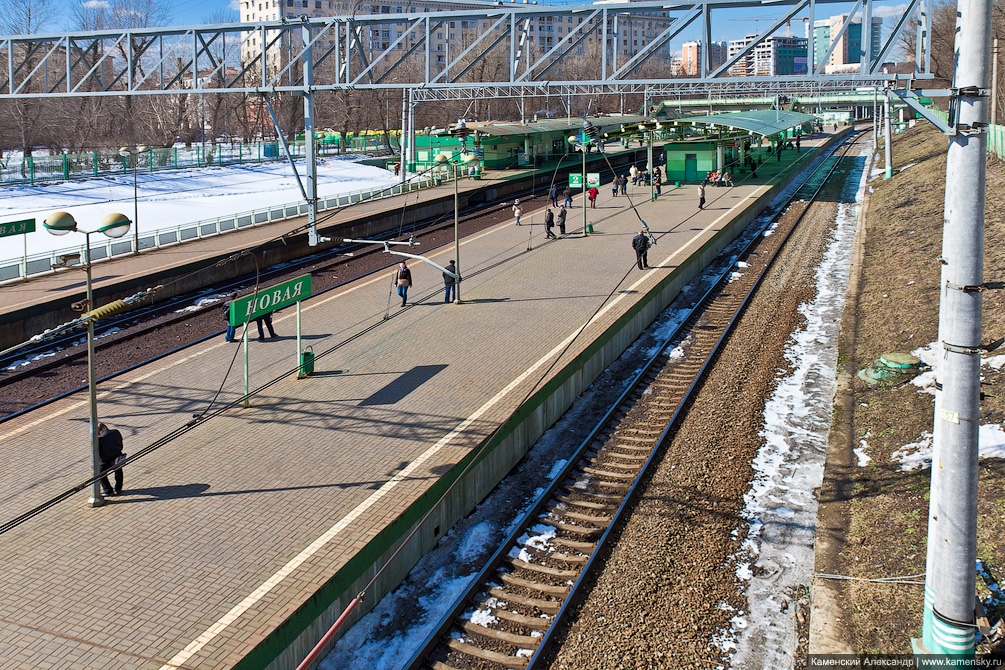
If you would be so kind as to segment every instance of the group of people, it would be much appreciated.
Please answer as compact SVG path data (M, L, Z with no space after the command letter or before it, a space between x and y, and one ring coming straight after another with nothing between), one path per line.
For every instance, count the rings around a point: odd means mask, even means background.
M716 171L708 172L702 183L702 187L709 184L716 186L726 186L730 187L734 186L729 172L725 170L721 171Z
M225 338L225 342L232 342L236 341L235 335L237 326L230 324L230 303L238 297L236 292L230 294L223 305L222 313L223 319L228 323ZM272 323L273 318L271 312L255 319L258 332L258 337L259 341L265 341L263 326L268 330L270 338L278 338Z

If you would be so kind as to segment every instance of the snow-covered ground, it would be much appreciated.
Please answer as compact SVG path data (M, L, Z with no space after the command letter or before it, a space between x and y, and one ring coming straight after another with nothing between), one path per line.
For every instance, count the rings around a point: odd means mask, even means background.
M278 162L137 174L138 225L141 233L287 203L303 202L303 198L289 163ZM36 218L36 232L27 235L28 255L83 245L83 236L71 234L57 237L46 232L40 223L53 211L69 211L84 229L94 229L106 214L119 211L132 219L134 208L133 175L116 176L32 186L11 186L0 189L0 222ZM349 158L324 158L318 165L318 196L323 197L392 185L399 180L389 170L357 164ZM19 258L24 254L24 235L0 238L0 261ZM296 165L302 179L306 173L303 160Z
M745 501L744 515L750 524L738 561L737 576L745 582L749 611L734 616L732 631L722 637L736 645L731 666L741 668L791 668L794 662L795 608L798 587L810 584L814 559L813 547L817 510L814 488L821 484L836 379L837 337L848 282L850 261L857 222L858 204L864 193L866 170L862 170L858 180L849 177L830 242L816 271L816 297L800 309L807 323L792 335L784 354L791 371L781 378L765 406L763 434L765 443L754 460L755 477Z

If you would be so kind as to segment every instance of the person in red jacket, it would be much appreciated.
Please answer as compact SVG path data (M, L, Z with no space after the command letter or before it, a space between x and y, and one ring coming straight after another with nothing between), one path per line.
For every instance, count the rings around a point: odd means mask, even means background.
M595 208L596 204L596 199L599 194L599 190L595 187L591 187L588 191L588 195L591 208Z

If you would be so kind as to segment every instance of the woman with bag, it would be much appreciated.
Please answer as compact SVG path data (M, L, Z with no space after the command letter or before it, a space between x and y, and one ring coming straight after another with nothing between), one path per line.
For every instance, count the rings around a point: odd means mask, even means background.
M406 306L407 298L407 290L412 285L411 274L407 266L405 261L402 261L399 266L396 272L396 282L398 295L402 298L402 307Z

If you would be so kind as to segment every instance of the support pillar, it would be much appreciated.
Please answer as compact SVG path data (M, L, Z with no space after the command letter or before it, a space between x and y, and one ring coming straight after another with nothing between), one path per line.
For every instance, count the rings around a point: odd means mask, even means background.
M982 293L964 288L983 284L983 263L987 135L978 129L988 120L987 100L978 91L989 85L992 0L959 0L954 82L957 133L950 139L948 148L940 298L939 340L943 350L937 372L943 390L936 397L933 463L922 645L915 642L915 651L954 655L962 660L974 658L975 577L978 464L978 430L980 414L980 372Z
M407 153L408 129L408 116L407 93L402 90L402 104L401 133L399 137L399 150L400 180L403 185L407 179L406 175L408 171L408 163L406 159Z
M311 41L311 33L308 25L304 24L301 29L304 49L302 64L303 62L305 143L306 181L305 188L308 205L308 240L309 246L315 246L322 240L318 235L316 226L317 222L317 178L312 87L313 83L313 73L312 50L309 45Z
M889 93L886 93L884 104L884 126L885 172L884 179L889 180L892 176L892 145L890 97Z

